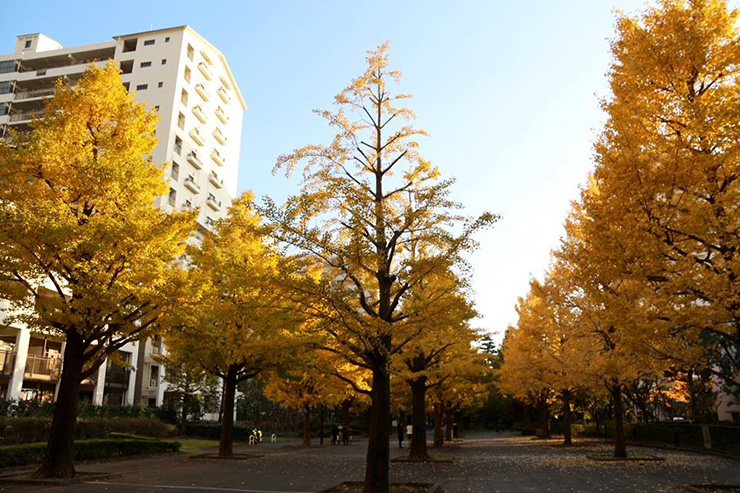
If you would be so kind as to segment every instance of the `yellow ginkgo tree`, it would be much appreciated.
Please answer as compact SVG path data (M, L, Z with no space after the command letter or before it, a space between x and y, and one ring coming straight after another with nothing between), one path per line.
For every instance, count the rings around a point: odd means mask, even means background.
M253 210L251 193L245 193L231 205L226 218L216 222L213 232L205 235L200 245L193 245L188 251L188 263L185 269L181 289L185 293L179 305L167 320L166 343L170 350L221 379L223 383L223 416L219 452L220 456L233 456L233 429L235 400L237 384L270 369L294 356L298 346L293 338L301 321L282 296L277 279L294 275L286 264L286 259L268 245L260 227L260 219Z
M9 319L21 320L31 329L65 338L64 361L47 451L36 477L74 477L73 446L80 382L95 374L107 356L150 332L171 298L161 295L169 285L171 266L184 249L185 243L195 226L192 213L167 214L156 206L155 199L167 193L162 168L151 161L150 155L156 144L155 134L156 114L133 100L120 81L119 70L112 64L102 67L90 66L72 88L59 81L41 119L34 120L30 133L11 133L9 141L0 140L0 296L10 302Z
M390 363L393 356L418 334L417 330L406 330L411 314L403 306L409 291L430 273L443 269L464 251L474 247L473 233L495 221L496 217L488 213L472 220L458 214L459 205L448 199L452 180L441 180L438 168L420 155L417 138L426 134L409 123L416 115L402 104L410 95L395 92L391 83L401 81L400 71L389 68L388 43L368 53L366 69L335 97L337 111L317 111L337 133L327 145L308 145L279 158L276 169L289 172L301 167L303 177L300 193L288 199L283 207L267 202L262 212L275 225L274 238L313 258L321 267L325 282L317 283L306 292L311 316L323 321L317 324L333 341L327 346L355 365L372 372L370 415L364 489L368 492L387 492L389 488L389 438L386 427L390 417ZM410 246L414 241L430 245L432 253L423 259L413 259Z

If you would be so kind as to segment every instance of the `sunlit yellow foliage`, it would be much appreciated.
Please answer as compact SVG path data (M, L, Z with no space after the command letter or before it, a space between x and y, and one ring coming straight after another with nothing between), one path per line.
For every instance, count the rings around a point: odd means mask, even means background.
M71 445L80 381L91 376L108 356L129 342L146 335L173 298L162 295L171 285L172 263L184 251L185 242L195 225L192 213L166 214L154 204L156 197L166 193L161 168L152 163L150 154L156 144L155 132L156 114L135 102L122 85L117 68L111 64L104 67L91 66L72 88L60 81L40 120L35 120L28 134L11 134L8 142L0 140L0 297L10 301L9 319L25 322L30 328L66 339L63 369L49 450L39 476L73 476Z

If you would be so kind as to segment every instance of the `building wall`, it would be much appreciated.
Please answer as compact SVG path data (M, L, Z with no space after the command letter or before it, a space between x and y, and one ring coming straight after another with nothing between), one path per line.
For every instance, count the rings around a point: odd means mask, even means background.
M116 36L110 41L68 48L42 34L18 35L13 54L0 55L0 135L4 135L7 128L27 129L31 115L40 111L51 96L55 82L60 79L73 85L90 63L104 64L113 59L123 69L121 80L138 101L157 111L160 118L156 130L159 142L152 154L153 163L167 167L165 177L172 193L158 199L158 205L168 212L199 207L198 222L203 229L210 229L213 222L225 216L228 206L236 195L242 119L246 106L223 55L207 41L187 26ZM161 343L148 340L127 344L119 354L102 365L97 376L83 385L83 391L96 404L112 401L124 404L161 405L165 391L164 368L156 359L165 350ZM37 341L46 337L16 323L3 325L3 314L0 310L0 334L6 342L0 349L0 390L6 398L17 399L32 396L31 389L44 390L46 399L58 381L59 373L54 370L61 361L58 355L43 348L44 354L34 355L38 348ZM44 365L45 374L33 374L34 366ZM125 360L132 369L126 373L120 363ZM63 341L54 341L55 352ZM8 304L0 299L0 308Z

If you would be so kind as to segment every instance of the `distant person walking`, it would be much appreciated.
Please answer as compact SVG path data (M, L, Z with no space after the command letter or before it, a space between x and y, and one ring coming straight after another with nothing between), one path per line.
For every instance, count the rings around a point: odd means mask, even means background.
M337 445L338 443L339 428L335 423L332 427L331 433L332 445Z
M399 444L399 448L403 448L402 444L404 439L404 428L401 422L399 420L397 423L397 435Z
M406 433L409 443L411 443L413 432L413 425L409 423L406 427Z

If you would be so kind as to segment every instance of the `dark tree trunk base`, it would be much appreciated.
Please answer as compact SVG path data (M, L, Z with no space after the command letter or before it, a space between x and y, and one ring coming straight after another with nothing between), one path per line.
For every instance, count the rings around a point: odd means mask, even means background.
M82 338L78 334L70 333L67 337L64 354L64 361L57 399L45 456L41 465L32 476L36 479L68 479L75 477L74 458L74 435L78 409L79 391L84 363L84 348Z
M221 433L218 455L222 457L231 457L233 454L233 436L234 416L235 396L237 381L237 375L239 368L232 364L224 379L223 406Z

